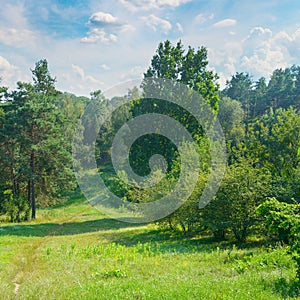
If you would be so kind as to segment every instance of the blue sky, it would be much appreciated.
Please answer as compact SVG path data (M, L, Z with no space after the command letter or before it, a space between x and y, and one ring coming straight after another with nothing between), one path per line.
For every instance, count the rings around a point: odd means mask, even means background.
M207 0L87 0L45 0L41 1L29 0L0 0L0 75L3 84L12 88L18 80L27 81L31 80L30 70L39 59L44 58L48 60L51 73L57 77L57 88L81 95L88 95L92 91L98 89L105 90L112 86L127 80L140 78L147 68L159 42L169 39L174 43L181 39L186 48L190 45L196 47L207 46L209 58L209 67L219 74L221 87L234 72L246 71L253 75L254 79L264 76L268 78L274 69L287 67L293 64L300 65L300 0L288 0L284 1L272 0L259 1Z

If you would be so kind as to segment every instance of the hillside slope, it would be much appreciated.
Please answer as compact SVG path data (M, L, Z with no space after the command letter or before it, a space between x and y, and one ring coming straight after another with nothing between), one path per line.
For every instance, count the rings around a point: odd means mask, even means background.
M50 209L39 210L37 221L17 224L0 223L0 299L208 299L299 299L299 289L293 279L295 272L294 264L282 248L275 248L264 246L254 240L241 249L229 242L217 244L207 237L185 238L181 235L175 235L159 229L154 225L132 225L109 219L88 204L79 196L74 196L64 205Z

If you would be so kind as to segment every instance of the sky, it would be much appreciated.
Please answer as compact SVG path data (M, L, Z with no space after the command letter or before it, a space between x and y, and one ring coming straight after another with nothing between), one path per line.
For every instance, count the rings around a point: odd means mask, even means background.
M190 45L195 48L203 46L208 50L209 68L215 71L220 77L219 82L222 88L235 72L248 72L256 80L263 76L268 79L274 69L288 67L294 64L300 66L300 0L254 0L250 1L218 0L76 0L45 0L41 1L29 0L0 0L0 72L1 84L13 89L18 81L31 81L31 70L37 61L44 58L48 61L51 74L56 77L58 89L80 95L88 95L93 91L100 89L103 91L128 80L141 78L148 67L159 43L167 39L175 43L180 39L186 48Z

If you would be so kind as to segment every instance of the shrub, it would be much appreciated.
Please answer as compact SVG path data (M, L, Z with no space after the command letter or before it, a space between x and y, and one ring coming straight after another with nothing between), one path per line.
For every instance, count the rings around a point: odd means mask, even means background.
M289 204L284 202L280 202L274 198L268 199L262 204L257 208L257 214L263 218L264 222L263 224L265 228L269 235L274 236L274 235L279 239L287 243L288 243L288 253L290 253L296 264L297 268L297 277L300 281L300 204L298 203Z

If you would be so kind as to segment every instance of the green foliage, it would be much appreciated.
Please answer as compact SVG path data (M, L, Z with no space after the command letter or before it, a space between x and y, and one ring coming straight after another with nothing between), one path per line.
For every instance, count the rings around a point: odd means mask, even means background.
M231 229L238 241L245 241L251 227L254 223L256 219L255 209L263 201L267 193L270 180L270 177L266 169L254 167L251 161L242 160L238 163L228 166L227 171L215 198L203 210L203 214L204 222L211 231L218 237L223 237L226 230Z
M251 97L253 82L251 76L247 73L242 73L244 72L240 73L237 73L233 75L230 81L227 81L226 88L223 92L224 94L232 99L240 101L244 110L246 118L250 117L251 103Z
M180 40L174 47L169 40L164 41L166 42L160 43L151 61L151 65L143 76L148 77L172 79L190 87L192 89L198 92L207 102L211 107L214 112L217 112L219 99L218 91L219 87L217 83L218 76L212 71L208 71L207 49L204 47L198 48L197 50L189 46L187 51L185 52L182 42Z
M264 226L269 235L275 236L279 239L289 244L289 253L291 254L297 265L297 276L300 280L300 217L300 204L298 203L291 204L280 202L274 198L271 198L267 200L257 208L257 214L261 217L263 217L264 222Z
M300 282L300 219L299 206L298 208L298 217L297 222L295 222L291 229L290 234L290 239L289 244L290 242L289 252L292 256L297 265L297 277Z
M224 132L229 149L234 146L239 144L243 140L245 136L245 127L243 123L244 117L244 112L239 101L233 100L228 97L224 96L220 98L219 104L218 119L221 125Z
M12 195L6 202L6 209L1 213L8 213L13 220L22 218L13 216L23 210L27 212L24 200L31 210L33 219L35 216L36 205L45 206L54 204L62 198L65 192L75 187L71 161L71 148L73 137L73 133L77 119L83 109L81 105L72 100L55 89L56 79L50 76L47 60L40 60L32 71L34 84L18 82L17 89L10 92L4 91L3 100L0 104L0 143L1 147L0 164L2 171L0 178L0 195L7 190L11 190ZM65 104L71 110L67 110Z
M266 166L271 170L273 174L285 177L290 177L294 175L299 163L298 149L300 142L300 119L299 112L292 108L286 109L288 110L279 109L275 111L271 110L270 113L266 114L249 127L249 152L255 153L256 157Z
M299 218L300 206L299 204L289 204L285 202L280 202L274 198L271 198L267 200L257 208L257 214L264 218L264 225L266 228L269 235L276 236L280 241L288 242L291 233L291 229L297 224Z
M2 208L2 213L8 214L11 222L17 222L26 221L29 219L30 207L28 200L20 195L21 196L14 196L11 190L6 190L5 192L4 190L2 201L3 201Z

